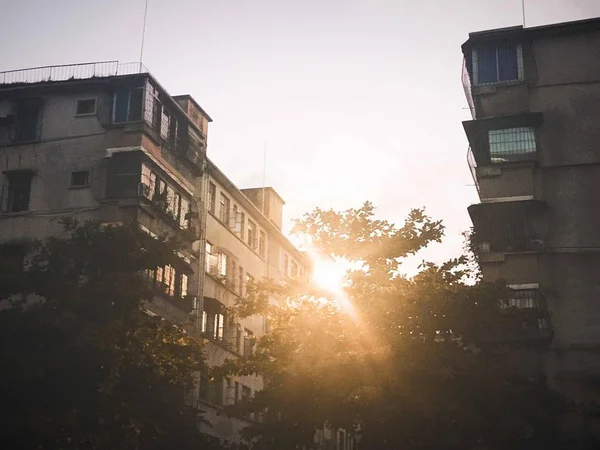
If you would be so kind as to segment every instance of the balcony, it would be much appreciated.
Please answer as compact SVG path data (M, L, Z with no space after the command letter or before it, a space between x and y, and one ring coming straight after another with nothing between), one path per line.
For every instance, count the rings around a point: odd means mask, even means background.
M538 161L537 136L537 129L543 122L543 113L524 113L522 114L496 117L476 120L464 121L463 126L472 149L473 159L477 166L488 166L509 163L534 162Z
M537 288L519 289L512 289L508 288L506 299L499 303L496 317L493 324L487 324L479 330L479 342L484 345L492 346L505 345L512 347L545 348L551 343L554 334L551 322L551 315L547 308L546 299Z
M468 208L475 230L475 242L478 244L483 263L487 260L490 253L535 252L540 252L544 250L544 237L546 233L546 226L543 215L546 208L546 202L535 200L525 200L523 201L515 201L477 204L472 205ZM490 262L498 260L491 257Z

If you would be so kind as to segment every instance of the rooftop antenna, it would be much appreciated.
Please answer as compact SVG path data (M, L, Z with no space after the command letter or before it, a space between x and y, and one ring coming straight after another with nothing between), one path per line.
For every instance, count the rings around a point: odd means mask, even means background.
M526 26L525 11L525 0L521 0L522 6L522 18L523 28L527 27Z
M142 36L141 41L141 45L139 63L139 71L142 72L142 62L144 46L144 42L146 27L147 12L148 6L148 0L145 0L145 6L143 24Z
M263 173L262 194L261 211L264 215L265 209L265 193L266 171L266 158L267 148L266 139L264 143L263 162Z

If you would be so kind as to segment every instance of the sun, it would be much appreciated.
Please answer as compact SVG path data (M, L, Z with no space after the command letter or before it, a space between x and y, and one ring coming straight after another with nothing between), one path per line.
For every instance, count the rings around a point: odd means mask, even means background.
M341 292L345 283L346 269L342 264L332 259L317 256L313 255L313 271L312 278L314 283L321 288L335 294Z

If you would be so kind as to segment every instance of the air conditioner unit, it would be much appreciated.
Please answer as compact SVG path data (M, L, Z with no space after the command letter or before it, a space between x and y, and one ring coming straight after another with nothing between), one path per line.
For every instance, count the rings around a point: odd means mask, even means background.
M143 183L139 183L138 186L138 196L142 196L147 197L150 195L150 188L147 184Z

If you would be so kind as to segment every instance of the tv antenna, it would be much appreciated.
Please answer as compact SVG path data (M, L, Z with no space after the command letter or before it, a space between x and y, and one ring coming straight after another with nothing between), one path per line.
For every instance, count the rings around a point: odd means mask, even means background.
M146 24L148 5L148 0L145 0L145 7L144 12L143 27L142 32L141 45L139 61L139 67L141 73L142 71L142 64L144 45L144 41L146 28Z

